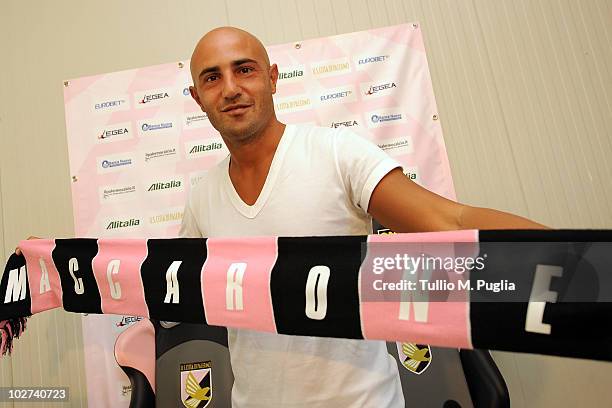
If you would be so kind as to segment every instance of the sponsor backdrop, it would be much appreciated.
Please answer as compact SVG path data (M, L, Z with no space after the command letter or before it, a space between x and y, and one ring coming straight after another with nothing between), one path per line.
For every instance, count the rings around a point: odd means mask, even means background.
M76 237L174 237L178 231L187 194L208 170L229 153L222 139L190 96L188 87L191 83L188 61L173 63L65 81L64 94ZM268 47L271 61L279 66L278 90L274 99L277 116L284 123L306 123L329 127L347 127L375 143L402 164L407 177L444 197L456 199L432 87L421 31L417 23L396 26ZM113 347L116 336L137 319L124 316L89 316L83 318L83 329L89 402L90 406L128 406L130 395L129 380L114 361Z

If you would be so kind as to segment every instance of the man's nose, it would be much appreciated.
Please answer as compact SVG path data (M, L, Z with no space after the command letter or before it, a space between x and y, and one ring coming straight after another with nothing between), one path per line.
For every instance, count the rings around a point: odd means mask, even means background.
M240 87L234 75L224 75L223 92L223 97L227 99L234 99L240 95Z

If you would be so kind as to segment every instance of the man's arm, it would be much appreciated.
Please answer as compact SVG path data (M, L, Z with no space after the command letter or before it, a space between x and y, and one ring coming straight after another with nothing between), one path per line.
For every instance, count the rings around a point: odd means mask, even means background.
M546 226L536 223L525 218L492 209L472 207L451 201L425 189L407 178L400 169L396 168L387 174L378 184L372 193L369 204L368 211L378 222L396 232L419 232L470 229L549 229Z

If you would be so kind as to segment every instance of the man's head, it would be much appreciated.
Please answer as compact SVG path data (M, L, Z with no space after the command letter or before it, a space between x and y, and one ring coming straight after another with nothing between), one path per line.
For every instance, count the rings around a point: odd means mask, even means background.
M190 89L191 95L208 117L212 124L224 137L237 144L248 142L275 120L274 106L272 96L276 91L276 83L278 76L277 64L271 66L265 48L257 38L243 30L231 27L219 27L205 34L196 45L191 58L191 73L194 85Z

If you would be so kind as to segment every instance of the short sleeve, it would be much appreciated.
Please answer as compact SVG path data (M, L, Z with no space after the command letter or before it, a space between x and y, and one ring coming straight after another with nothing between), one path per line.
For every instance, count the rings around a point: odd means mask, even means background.
M338 170L345 186L350 194L352 203L367 212L372 193L382 178L395 168L401 167L399 163L390 157L376 145L351 131L343 129L336 134L335 145L335 152L338 165Z
M179 232L178 236L181 238L201 238L203 237L196 220L193 214L191 207L191 195L186 204L183 215L182 223Z

